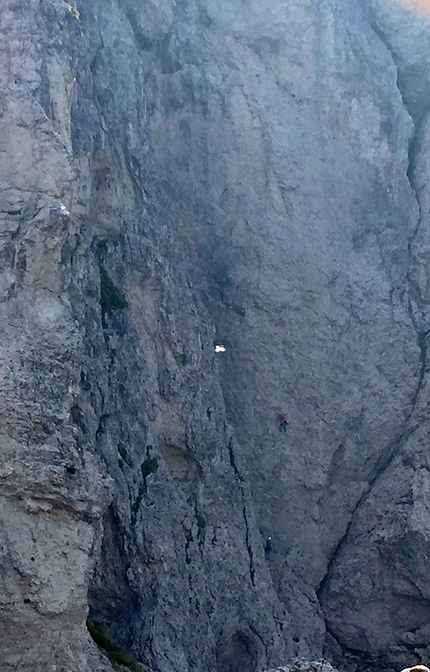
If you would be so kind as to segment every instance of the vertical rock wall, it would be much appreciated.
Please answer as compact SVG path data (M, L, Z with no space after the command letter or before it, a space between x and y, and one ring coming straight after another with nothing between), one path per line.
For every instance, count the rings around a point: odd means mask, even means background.
M62 50L58 30L70 20L64 4L7 2L1 6L0 99L1 343L1 416L0 497L1 576L0 655L2 670L109 670L84 628L87 611L88 582L93 570L93 557L100 543L101 519L111 498L109 479L102 473L89 436L81 440L76 424L85 328L77 322L67 292L74 272L63 252L75 246L79 228L78 215L72 214L77 178L73 161L70 131L70 111L73 76L68 55Z
M411 11L409 3L397 4L375 1L366 8L369 23L384 46L397 71L396 82L403 104L414 125L409 141L407 176L417 204L418 214L413 232L409 234L408 311L421 352L420 365L415 376L417 384L409 419L403 427L398 446L386 468L379 473L370 491L359 507L329 569L322 591L322 599L330 632L341 646L370 654L367 659L369 664L400 665L406 660L420 660L428 658L428 628L429 608L427 584L427 563L429 538L428 517L428 499L429 467L427 454L428 414L429 407L427 342L429 333L427 280L428 254L428 154L427 129L430 98L428 92L430 35L427 15Z
M428 643L427 542L426 374L427 370L427 47L430 34L426 20L387 2L265 2L94 0L69 4L59 0L2 0L0 61L1 367L2 604L0 614L0 650L5 670L88 671L110 669L86 633L87 604L92 618L109 624L113 636L153 669L165 672L254 672L302 656L350 654L351 663L383 659L386 668L426 655ZM287 432L279 431L278 413L288 413ZM273 551L263 552L266 537L273 539ZM226 345L226 353L213 352L218 341Z

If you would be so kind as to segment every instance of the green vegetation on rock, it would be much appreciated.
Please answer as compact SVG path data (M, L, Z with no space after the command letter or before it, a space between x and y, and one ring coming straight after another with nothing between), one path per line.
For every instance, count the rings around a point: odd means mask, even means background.
M110 661L114 668L118 670L120 666L124 666L133 672L143 672L149 669L138 662L132 654L126 649L113 640L107 625L101 622L94 621L88 618L86 623L89 633L96 644L106 652Z

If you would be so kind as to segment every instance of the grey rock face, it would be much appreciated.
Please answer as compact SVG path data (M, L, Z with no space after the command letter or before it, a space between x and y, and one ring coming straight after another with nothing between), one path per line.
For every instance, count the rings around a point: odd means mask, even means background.
M401 666L412 659L418 662L428 657L428 640L427 549L428 541L427 502L428 462L426 454L428 411L427 353L428 321L427 275L428 243L427 168L428 144L426 140L429 97L426 85L429 74L429 22L423 16L390 3L375 2L368 8L371 24L386 47L397 69L397 84L404 104L415 125L409 143L409 167L407 173L418 203L419 217L409 243L410 254L409 285L409 315L417 334L421 350L420 367L416 373L417 390L412 402L412 412L400 435L397 448L386 469L377 475L372 488L358 508L346 535L331 563L321 594L323 606L330 630L338 642L351 649L368 653L370 661L377 655L383 663Z
M58 0L2 0L0 49L1 383L1 565L0 652L4 670L92 672L111 668L85 631L86 614L109 625L113 638L132 650L137 659L162 672L252 672L287 663L295 656L320 657L325 641L333 658L348 651L343 667L384 660L387 668L428 654L427 394L428 274L427 136L428 22L395 6L376 2L265 2L92 0L74 5ZM286 431L280 431L278 415L287 413ZM215 343L224 343L226 352L215 354Z
M334 668L328 662L324 660L318 661L312 661L312 662L301 659L295 659L291 664L284 666L279 667L275 670L270 670L267 672L333 672Z

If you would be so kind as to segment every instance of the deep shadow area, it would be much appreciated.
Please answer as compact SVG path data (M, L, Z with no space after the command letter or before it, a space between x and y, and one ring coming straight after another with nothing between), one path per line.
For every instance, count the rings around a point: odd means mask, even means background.
M218 644L216 652L217 666L217 672L255 672L257 668L258 652L255 643L250 635L244 632L238 631L230 639L222 641Z
M109 506L104 519L104 533L100 557L95 569L89 588L89 593L90 619L96 622L104 623L111 627L115 635L121 639L124 623L126 632L131 632L127 625L129 620L138 610L138 601L137 597L130 588L127 579L127 561L120 526L112 506ZM128 646L131 642L125 642Z

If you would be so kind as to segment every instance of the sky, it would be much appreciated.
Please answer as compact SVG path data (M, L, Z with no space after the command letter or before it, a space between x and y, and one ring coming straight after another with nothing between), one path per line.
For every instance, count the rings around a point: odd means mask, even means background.
M417 10L426 13L430 15L430 0L397 0L398 3L403 5L409 8Z

